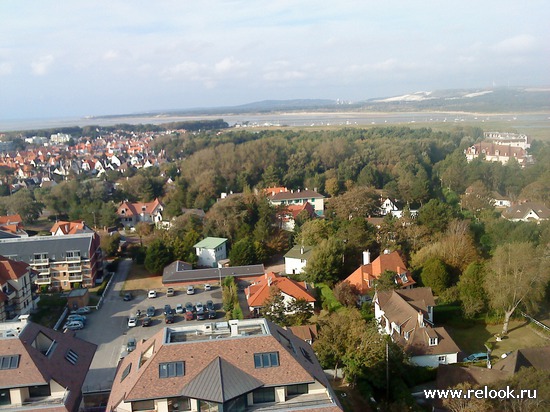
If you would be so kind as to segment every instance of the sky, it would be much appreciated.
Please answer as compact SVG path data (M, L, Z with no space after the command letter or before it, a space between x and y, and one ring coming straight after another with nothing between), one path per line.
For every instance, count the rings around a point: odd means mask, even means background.
M490 88L494 86L550 86L550 2L546 0L407 0L341 0L335 1L303 0L158 0L152 1L130 0L1 0L0 5L0 120L79 117L191 108L228 106L273 99L340 99L353 102L375 97L386 97L420 91L462 88Z

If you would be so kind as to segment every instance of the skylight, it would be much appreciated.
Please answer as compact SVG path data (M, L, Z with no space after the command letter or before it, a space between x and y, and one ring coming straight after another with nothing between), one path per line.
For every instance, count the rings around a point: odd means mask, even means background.
M1 356L0 359L0 369L2 370L13 369L17 369L19 365L19 363L20 355L10 355L6 356Z

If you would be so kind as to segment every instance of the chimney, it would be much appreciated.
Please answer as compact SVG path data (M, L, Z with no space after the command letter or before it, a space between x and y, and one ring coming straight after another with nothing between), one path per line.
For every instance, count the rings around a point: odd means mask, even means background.
M402 268L399 266L397 266L396 274L397 273L399 276L402 272Z
M302 245L300 249L300 254L303 255L304 253L304 246Z
M390 254L390 250L388 249L386 249L382 252L386 255Z
M317 192L318 190L318 188L316 187L314 187L314 192Z
M418 313L418 323L420 327L424 327L424 318L423 314L421 310L419 310Z
M267 282L268 282L268 286L269 288L272 284L272 277L268 277Z
M370 251L368 250L363 252L363 265L367 265L372 263L371 262Z

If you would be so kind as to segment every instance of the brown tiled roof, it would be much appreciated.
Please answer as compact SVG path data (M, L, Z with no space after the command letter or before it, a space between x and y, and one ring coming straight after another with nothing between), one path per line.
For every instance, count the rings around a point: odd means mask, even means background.
M32 323L28 323L17 338L0 339L0 356L7 355L21 355L18 369L0 370L0 381L3 387L18 387L45 384L53 380L71 391L65 402L68 411L76 410L81 397L81 388L96 350L96 345L76 338L74 333L63 333ZM33 346L33 343L40 332L57 343L50 353L46 356ZM65 358L70 349L79 357L74 365Z
M59 229L64 235L70 234L74 234L86 232L91 232L92 230L88 227L86 225L84 221L75 221L71 222L67 221L59 221L54 224L50 230L52 234L57 232Z
M522 204L510 207L505 210L502 215L508 219L522 219L526 217L526 215L532 211L538 215L539 219L550 219L550 208L546 207L543 203L531 202L527 202Z
M0 255L0 281L16 280L20 278L29 271L29 266L26 262L12 260Z
M317 328L318 327L314 324L310 325L306 325L292 326L288 327L292 333L302 340L306 341L309 340L312 342L316 340L318 335Z
M518 372L521 367L532 367L543 370L550 370L550 346L544 347L518 349L509 354L505 359L501 360L494 365L494 369L514 373Z
M145 342L139 343L136 349L122 360L118 367L106 411L111 411L123 400L128 401L146 399L155 399L179 396L185 387L202 374L208 366L220 359L235 368L244 372L251 377L251 381L258 380L263 385L270 386L317 382L330 389L329 383L310 346L289 332L270 322L266 322L271 334L263 335L239 336L193 342L163 343L164 329ZM159 379L159 363L181 361L185 362L185 376ZM254 368L254 353L275 352L279 353L280 366L268 368ZM139 366L140 358L154 344L153 355ZM131 364L130 373L122 380L122 373ZM295 352L285 343L285 339L291 342ZM309 361L304 354L315 361Z
M454 387L461 383L467 382L474 385L487 385L500 380L508 378L511 374L499 370L473 366L468 366L448 365L442 364L438 366L436 382L439 389L445 389Z

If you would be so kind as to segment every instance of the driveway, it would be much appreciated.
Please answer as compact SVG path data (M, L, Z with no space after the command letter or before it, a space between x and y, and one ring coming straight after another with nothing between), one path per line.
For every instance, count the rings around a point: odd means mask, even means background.
M103 303L100 309L89 314L86 328L76 332L78 337L98 345L97 350L83 386L83 393L103 392L110 390L119 360L129 337L134 337L138 340L147 339L152 336L165 326L163 312L164 304L170 304L173 310L179 302L184 305L187 301L193 304L199 301L205 304L207 300L213 300L220 320L223 316L221 309L222 294L220 287L213 287L211 291L205 291L197 286L195 295L185 295L186 287L176 288L176 296L167 297L165 292L157 291L157 298L150 299L140 294L130 301L125 301L119 296L132 264L130 259L121 262L109 288L105 293ZM148 306L153 306L157 309L151 327L142 327L140 318L136 327L128 328L128 317L139 309L144 314ZM186 322L182 315L176 315L173 327L199 323L195 320Z

